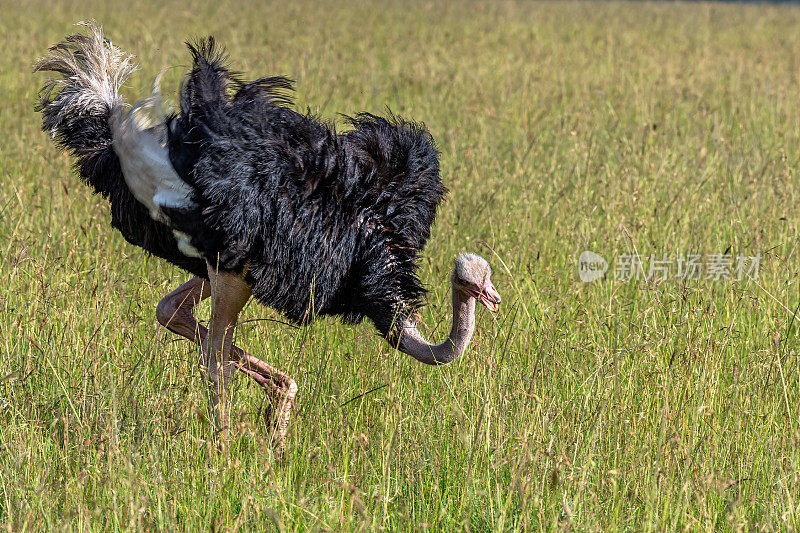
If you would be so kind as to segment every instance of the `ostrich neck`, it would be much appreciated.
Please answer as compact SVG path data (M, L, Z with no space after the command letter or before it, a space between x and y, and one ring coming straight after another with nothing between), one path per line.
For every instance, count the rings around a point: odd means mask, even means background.
M476 300L453 287L452 293L453 321L449 336L440 344L434 345L424 338L413 321L406 320L398 349L423 363L431 365L447 364L463 353L472 338L475 327L475 312Z

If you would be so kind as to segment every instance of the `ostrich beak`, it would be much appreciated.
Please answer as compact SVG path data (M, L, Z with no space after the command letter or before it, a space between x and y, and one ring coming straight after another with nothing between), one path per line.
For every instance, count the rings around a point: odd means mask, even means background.
M487 307L490 311L495 312L499 311L499 306L501 302L501 296L491 282L492 281L487 281L480 293L478 298L480 302Z

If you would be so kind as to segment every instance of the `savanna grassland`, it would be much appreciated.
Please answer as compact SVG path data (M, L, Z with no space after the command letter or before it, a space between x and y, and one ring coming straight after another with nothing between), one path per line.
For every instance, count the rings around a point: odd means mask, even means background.
M798 213L800 202L800 6L616 3L261 3L134 0L126 2L12 2L2 1L0 188L0 521L10 530L452 531L535 530L800 530L800 413ZM114 43L136 55L141 66L124 91L130 102L144 95L161 67L170 65L162 89L174 96L189 58L182 41L212 33L227 47L235 67L247 75L285 74L297 80L296 105L332 120L340 113L392 111L425 122L438 142L449 198L441 209L420 272L432 291L422 317L430 337L446 335L450 310L448 276L455 253L474 250L491 259L504 304L497 315L481 310L474 344L450 367L428 368L388 348L369 323L351 327L326 318L303 330L283 325L278 315L253 303L246 307L236 343L293 374L302 391L284 459L274 459L262 419L264 395L241 376L235 384L235 433L228 453L218 453L211 438L197 348L157 327L154 310L157 300L189 276L127 244L110 226L108 206L79 183L66 156L40 131L33 105L44 75L30 73L32 62L80 20L96 18ZM691 254L760 257L758 279L615 278L621 257L675 258ZM611 263L605 279L583 284L578 277L578 255L588 249Z

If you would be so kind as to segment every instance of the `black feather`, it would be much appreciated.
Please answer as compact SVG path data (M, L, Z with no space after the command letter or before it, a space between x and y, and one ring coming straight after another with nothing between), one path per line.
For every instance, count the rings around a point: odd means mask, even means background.
M48 81L39 94L44 129L76 157L76 166L86 182L111 202L112 223L128 241L199 276L206 277L206 260L221 270L244 273L255 297L263 304L274 307L296 322L306 322L321 314L338 314L351 323L369 317L383 335L391 335L392 325L409 316L423 303L425 289L417 274L419 257L428 239L437 208L446 192L439 176L438 150L425 126L390 115L387 119L366 113L347 119L351 129L343 134L312 116L289 109L292 80L278 76L245 82L226 66L227 55L211 38L188 45L194 63L181 88L180 114L171 116L158 129L165 132L171 165L192 190L191 206L162 209L171 226L155 221L128 189L113 147L109 118L123 104L116 91L132 69L95 26L90 36L70 36L37 64L36 69L57 72L62 78ZM190 258L179 251L172 229L186 233L203 258ZM114 90L100 93L103 80Z
M387 335L393 322L414 312L422 303L425 290L417 275L419 255L427 242L437 207L446 192L439 177L438 151L429 132L422 125L393 116L382 118L366 113L347 119L352 129L342 135L308 115L302 115L286 107L283 100L272 97L274 88L288 89L288 80L267 83L268 97L261 95L262 80L242 85L233 98L226 97L230 74L211 46L192 47L195 63L185 87L215 88L201 93L201 103L185 93L181 100L181 115L170 130L170 157L181 178L193 187L195 208L165 210L175 226L192 237L192 245L222 271L245 272L254 296L262 303L277 309L299 323L321 314L337 314L354 323L368 316L382 333Z
M117 156L112 145L112 137L109 121L113 106L124 104L115 91L135 67L129 63L129 59L104 38L97 26L89 25L90 35L74 34L50 49L50 53L38 61L33 70L59 73L61 77L48 79L40 92L36 110L42 113L42 131L50 132L59 146L69 151L75 159L75 168L84 181L111 203L111 225L118 230L127 241L196 275L208 276L204 259L187 257L179 251L171 229L164 224L151 219L145 207L136 200L125 183ZM104 94L97 90L103 80L116 88L112 93Z

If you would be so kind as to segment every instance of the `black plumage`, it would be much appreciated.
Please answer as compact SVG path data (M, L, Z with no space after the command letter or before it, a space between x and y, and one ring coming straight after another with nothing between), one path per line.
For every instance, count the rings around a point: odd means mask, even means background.
M384 336L422 305L425 289L417 274L419 256L427 241L437 208L446 192L439 176L438 151L425 126L390 115L386 118L364 113L347 119L349 130L343 134L309 115L292 111L285 95L292 83L280 76L245 82L230 72L212 38L190 47L194 65L181 88L180 113L167 118L165 131L169 159L179 178L191 187L190 203L161 207L166 219L158 220L132 193L126 184L114 146L109 121L117 95L102 94L90 109L75 100L92 92L80 78L46 84L39 96L44 129L52 132L60 144L76 156L76 165L84 180L111 203L112 223L129 242L198 276L207 276L206 260L221 271L243 273L254 297L300 324L324 314L340 315L350 323L368 317ZM90 37L70 36L35 67L63 73L80 67L97 77L100 69L85 52ZM187 236L200 257L190 257L178 245L176 230ZM69 55L85 65L62 65Z
M340 315L350 323L369 317L384 336L393 324L420 307L425 290L417 275L417 263L445 190L439 176L438 152L430 134L422 125L392 116L384 118L364 113L348 119L350 130L341 134L307 114L299 114L288 107L281 91L291 87L286 78L266 78L245 84L227 69L211 38L190 48L195 63L182 88L180 115L168 119L169 157L180 178L192 187L191 207L164 209L174 227L190 236L192 246L221 271L243 272L255 298L299 323L324 314Z
M171 229L163 223L151 219L146 209L134 196L127 186L121 171L119 159L114 151L109 119L115 94L101 94L93 87L98 79L112 83L117 75L120 85L134 68L125 63L125 58L115 58L109 43L103 48L99 48L95 37L75 34L50 48L50 53L35 64L35 71L51 71L62 75L64 79L50 78L41 89L36 110L42 113L42 130L50 133L58 144L73 156L75 170L91 188L110 202L111 225L118 230L128 242L187 271L199 276L208 276L205 261L199 258L188 257L179 251ZM107 64L95 64L103 61Z

